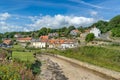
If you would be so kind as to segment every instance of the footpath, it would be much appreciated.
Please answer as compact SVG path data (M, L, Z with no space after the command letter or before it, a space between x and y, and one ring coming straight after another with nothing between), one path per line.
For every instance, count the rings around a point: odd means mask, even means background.
M111 78L113 80L120 80L120 72L118 72L111 70L101 67L100 67L93 65L92 65L88 63L83 62L73 59L62 56L58 55L55 55L55 57L68 61L73 63L82 67L90 70L96 73L98 73L104 76Z

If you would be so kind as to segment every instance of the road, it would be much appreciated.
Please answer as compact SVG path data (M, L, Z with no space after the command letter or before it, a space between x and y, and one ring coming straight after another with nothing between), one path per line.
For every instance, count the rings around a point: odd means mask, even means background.
M72 63L58 58L51 56L46 55L42 55L42 58L46 59L44 58L48 59L48 58L59 65L61 68L64 74L68 79L69 80L110 80L105 78L104 78L97 74L84 68L79 66Z

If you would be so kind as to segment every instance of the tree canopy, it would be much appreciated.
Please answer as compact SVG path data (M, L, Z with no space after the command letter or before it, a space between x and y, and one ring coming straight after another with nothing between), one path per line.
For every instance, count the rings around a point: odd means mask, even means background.
M86 36L85 41L88 42L93 41L93 40L95 37L93 33L90 33Z

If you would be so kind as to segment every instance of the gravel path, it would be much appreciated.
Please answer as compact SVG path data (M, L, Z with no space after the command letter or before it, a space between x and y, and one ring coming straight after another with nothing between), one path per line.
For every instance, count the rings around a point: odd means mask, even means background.
M104 78L103 78L99 76L98 75L93 73L93 72L86 70L86 69L74 64L68 62L64 60L62 60L58 58L52 57L53 56L42 55L42 58L45 59L49 59L53 62L58 64L62 70L64 75L69 79L67 80L109 80Z

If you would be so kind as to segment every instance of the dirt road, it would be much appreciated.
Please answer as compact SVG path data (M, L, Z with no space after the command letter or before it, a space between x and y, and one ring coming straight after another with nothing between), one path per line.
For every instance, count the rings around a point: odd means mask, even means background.
M56 63L61 67L63 72L68 79L69 80L109 80L102 77L97 74L95 74L92 72L88 70L77 65L71 63L67 61L54 57L46 55L42 55L42 58L46 59L50 58L49 59Z

